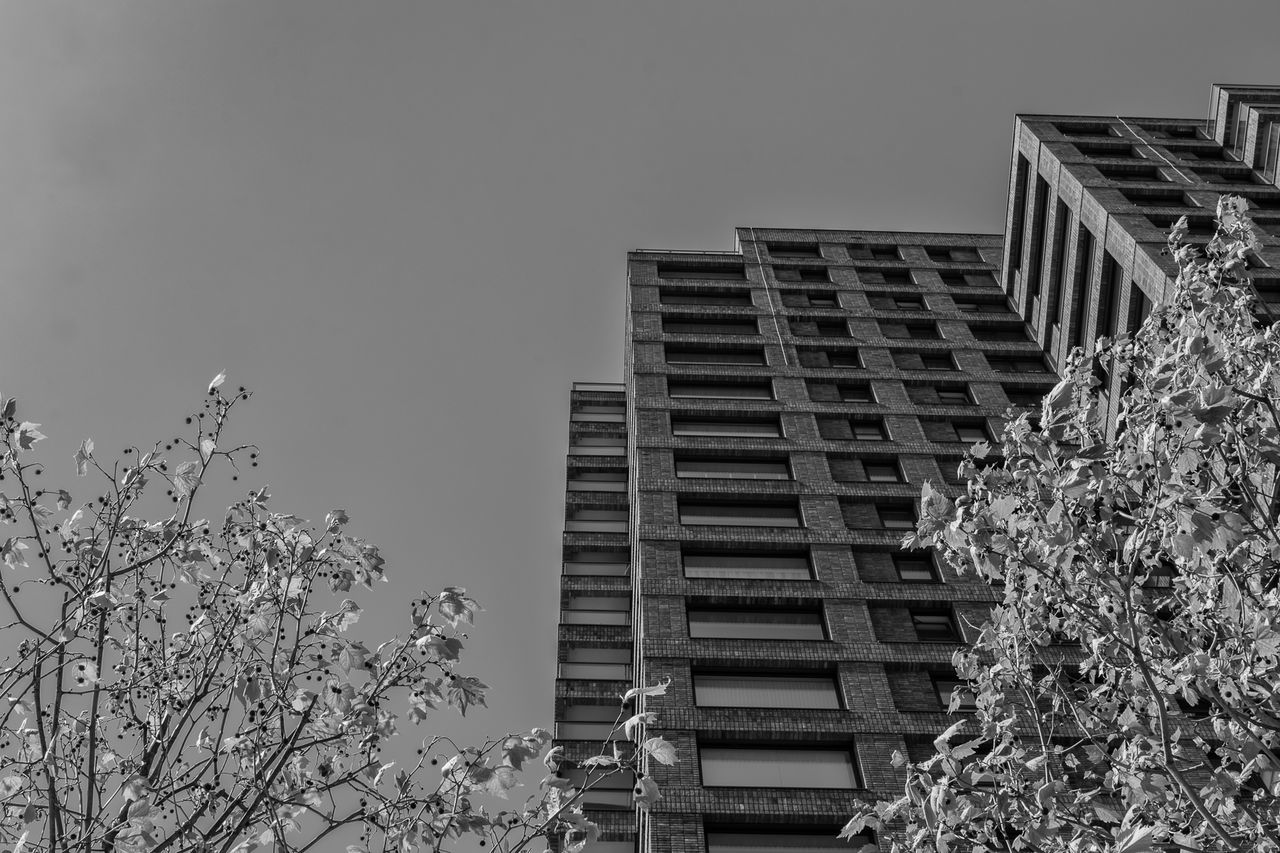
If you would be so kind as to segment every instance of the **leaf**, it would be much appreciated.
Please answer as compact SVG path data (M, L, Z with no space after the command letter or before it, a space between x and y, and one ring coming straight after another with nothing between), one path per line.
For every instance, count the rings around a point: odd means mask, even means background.
M949 751L949 741L953 737L965 726L967 721L962 719L952 725L936 738L933 743L936 750L940 753L947 754Z
M336 533L341 527L349 522L349 518L346 512L341 509L336 509L329 512L326 516L325 524L327 532L332 533Z
M466 590L459 587L448 587L440 591L438 598L437 607L441 615L450 622L451 627L456 627L459 621L464 621L470 624L474 624L474 613L482 609L477 603L466 595Z
M180 499L188 497L199 484L200 480L197 463L189 460L179 465L172 478L175 491Z
M543 759L543 764L553 773L557 772L565 758L563 746L556 746L547 752Z
M633 791L633 797L636 805L645 810L662 798L657 783L651 778L646 776L637 778Z
M678 761L676 750L674 746L661 737L654 737L646 740L639 746L642 751L661 763L667 765L674 765Z
M25 567L29 565L25 557L21 552L30 549L26 543L15 537L7 539L0 547L0 558L10 569L15 569L19 566Z
M1132 826L1121 829L1116 838L1115 853L1148 853L1153 850L1153 834L1156 828L1152 826Z
M341 604L338 612L334 618L334 626L337 631L344 632L359 620L361 612L361 608L353 601L346 599Z
M142 775L135 774L129 778L122 788L122 794L126 802L134 802L139 800L148 795L151 790L151 786L148 780Z
M207 462L213 454L216 448L216 442L211 438L206 438L201 441L200 448L200 453L203 460Z
M631 688L623 694L622 699L624 704L638 696L654 696L665 695L667 688L672 681L669 677L666 681L656 685L643 687Z
M59 490L56 505L59 511L64 511L68 509L72 501L72 496L65 490Z
M30 451L35 443L47 437L38 430L40 423L22 422L15 432L11 434L11 441L16 441L16 451Z
M227 377L225 372L220 372L210 381L208 388L208 393L212 393L224 383Z
M629 740L635 740L636 734L640 726L649 724L654 722L656 718L656 714L650 712L647 712L631 716L623 725L625 737Z
M25 776L17 775L9 775L0 780L0 800L8 800L23 790L29 784L29 780Z

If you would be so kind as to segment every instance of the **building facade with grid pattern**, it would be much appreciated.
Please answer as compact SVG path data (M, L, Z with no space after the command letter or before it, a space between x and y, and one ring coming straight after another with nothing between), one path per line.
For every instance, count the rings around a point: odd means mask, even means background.
M1005 235L738 228L734 252L633 252L628 257L624 383L573 385L555 733L572 762L594 755L612 738L620 694L634 684L671 683L643 709L659 714L646 733L674 743L680 759L674 766L648 766L663 796L648 812L632 808L630 777L587 795L586 810L602 830L600 853L754 853L850 849L834 835L857 804L893 796L905 780L892 755L922 760L933 754L932 740L955 719L946 712L956 685L951 656L983 620L996 596L986 584L950 573L925 551L903 551L900 538L914 526L922 482L959 490L956 465L974 442L997 439L1010 411L1037 407L1072 346L1132 329L1168 285L1173 265L1161 252L1169 225L1185 213L1196 238L1224 190L1248 195L1265 230L1280 217L1274 164L1277 89L1215 87L1209 121L1021 115L1016 121ZM1256 270L1264 303L1269 297L1275 237L1265 232Z

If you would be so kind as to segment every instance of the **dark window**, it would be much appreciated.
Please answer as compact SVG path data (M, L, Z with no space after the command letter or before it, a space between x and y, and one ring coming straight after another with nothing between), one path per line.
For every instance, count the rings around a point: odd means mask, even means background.
M1087 303L1085 297L1093 263L1094 237L1082 222L1078 230L1075 262L1076 270L1072 285L1072 317L1070 333L1071 347L1079 346L1083 343L1085 314Z
M695 705L701 707L790 708L813 709L841 709L839 692L834 678L829 675L805 676L747 672L726 673L694 671L693 678Z
M819 246L815 244L780 244L768 243L767 246L770 257L795 258L821 258L822 256Z
M698 457L679 455L675 459L675 472L677 477L706 479L711 478L784 480L792 479L787 459L756 458L739 455L728 457Z
M886 338L895 339L938 340L940 335L935 324L929 323L891 323L880 321L879 325L882 333Z
M1116 332L1117 312L1117 304L1120 294L1123 272L1122 266L1107 252L1104 256L1101 289L1098 299L1098 314L1095 325L1095 337L1100 336L1114 337Z
M1047 372L1042 356L1025 356L1005 355L986 353L986 359L993 370L1006 373L1041 372Z
M1039 409L1043 398L1049 389L1036 389L1016 388L1008 386L1003 386L1006 395L1014 407L1024 408Z
M923 300L919 297L905 297L888 294L872 294L868 293L868 302L871 308L878 310L924 310L925 306Z
M823 267L783 267L773 266L774 279L779 282L819 282L826 283L830 281L827 268Z
M865 403L876 403L877 401L873 390L869 384L839 384L837 388L840 400L844 402Z
M1062 299L1066 264L1065 254L1069 220L1069 209L1065 202L1059 199L1055 211L1053 247L1049 262L1052 278L1050 288L1049 302L1046 314L1050 322L1062 326L1061 306L1065 303Z
M963 406L972 405L973 403L967 390L962 388L950 389L940 388L936 390L938 403L945 405L961 405Z
M986 286L993 286L997 282L989 271L974 271L960 272L941 272L942 282L949 287Z
M1030 244L1031 255L1027 272L1029 298L1034 299L1040 295L1045 235L1045 222L1048 206L1049 186L1042 176L1037 175L1035 183L1035 193L1032 224L1031 245Z
M876 461L864 460L863 465L868 482L887 483L895 483L903 480L899 466L895 461L888 460L884 461Z
M1162 177L1157 167L1153 165L1131 164L1110 164L1094 166L1102 176L1110 180L1120 182L1137 182L1160 181Z
M803 526L798 505L794 503L750 503L729 501L723 502L712 502L682 498L679 502L679 519L681 524L699 526L781 527L796 528Z
M853 440L864 441L885 441L888 437L883 420L873 420L853 420L849 422Z
M665 351L665 360L671 364L706 364L729 365L764 365L766 361L763 349L752 349L738 350L666 346Z
M958 678L953 674L933 674L932 679L933 686L941 708L946 709L950 708L953 696L959 694L960 698L956 708L960 711L974 711L977 707L971 690L967 687L966 683Z
M802 552L784 552L688 551L681 554L685 578L710 578L768 580L810 580L813 575L808 553Z
M1149 207L1183 206L1185 202L1183 191L1173 189L1151 188L1121 188L1120 192L1129 202L1138 206Z
M658 277L662 279L746 280L745 267L740 264L690 264L658 263L657 268Z
M869 830L862 832L853 842L838 838L839 826L818 831L810 827L799 830L793 826L780 827L767 825L749 824L718 827L706 829L706 853L865 853L866 849L875 849L875 835Z
M971 326L970 331L977 340L987 342L1024 342L1028 340L1024 327L1019 326Z
M806 610L732 610L691 608L687 612L691 638L761 639L766 638L771 641L788 640L823 640L827 638L821 612Z
M668 378L668 395L673 398L747 399L758 400L770 400L774 399L772 386L769 381L745 383L741 382L707 382L680 380Z
M885 271L883 274L883 280L886 285L897 287L911 287L915 286L915 282L912 276L909 272L901 271Z
M1027 199L1027 188L1029 173L1029 162L1020 152L1017 156L1012 197L1012 221L1010 231L1009 278L1011 282L1013 272L1021 268Z
M956 309L965 313L994 314L1012 314L1011 310L1003 299L995 300L986 300L971 299L967 300L955 300Z
M695 290L663 288L659 294L661 304L695 304L725 306L749 306L753 304L752 295L749 290Z
M937 576L932 558L927 554L911 554L899 553L892 555L894 565L900 580L913 583L936 582Z
M917 522L914 506L908 503L892 503L890 504L877 504L876 510L882 528L897 530L914 530Z
M923 642L956 642L961 639L950 610L936 609L911 609L909 614L918 639Z
M717 418L698 416L687 416L673 415L671 419L672 435L678 437L756 437L765 438L782 437L782 429L777 416L760 418Z
M896 261L901 259L900 251L896 246L882 245L874 245L870 247L871 256L874 260L889 261Z
M751 335L758 334L758 328L755 320L732 321L728 320L678 320L663 318L663 333L668 334L732 335Z
M851 790L860 787L853 752L848 748L812 748L757 746L699 746L702 784L708 787L758 788L810 788ZM788 846L776 849L793 850Z

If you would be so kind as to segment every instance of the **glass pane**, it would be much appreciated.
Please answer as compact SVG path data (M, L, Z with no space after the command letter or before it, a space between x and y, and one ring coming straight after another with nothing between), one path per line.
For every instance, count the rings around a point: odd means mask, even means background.
M629 564L625 562L616 563L612 562L587 562L576 561L564 563L563 574L571 576L624 576L628 574Z
M725 384L669 382L669 396L677 398L684 397L698 397L728 399L752 399L769 400L773 399L772 388L768 385Z
M691 610L688 614L691 638L727 638L785 640L824 640L825 636L821 615L813 612L793 612L700 610Z
M696 674L694 678L695 702L697 706L712 707L823 708L838 709L840 705L835 683L830 677L768 676L760 675L706 675Z
M776 422L748 422L696 421L672 418L672 435L681 436L746 437L781 437L780 425Z
M594 625L629 625L631 621L631 616L629 612L586 610L564 610L561 615L561 624Z
M616 730L610 722L561 722L556 725L555 736L556 740L596 740L598 741L623 739L624 733L620 728Z
M747 787L824 788L853 789L858 786L851 753L843 750L748 748L728 747L703 747L700 751L703 780L705 786Z
M676 473L677 477L696 478L789 479L790 474L787 462L779 460L755 461L731 459L698 459L676 458Z
M724 364L738 364L761 365L765 363L764 351L721 351L699 350L677 350L667 349L666 354L667 363Z
M559 676L568 679L628 680L631 678L631 668L630 664L584 663L565 662L560 664L559 671Z
M838 838L836 832L813 834L762 832L710 832L706 833L707 853L830 853L834 850L849 853L857 849L848 842Z
M801 555L685 554L683 558L685 577L690 578L743 578L808 580L812 577L808 557Z
M781 505L749 505L729 504L725 505L705 504L681 504L680 509L680 523L688 525L718 525L764 527L800 527L799 511L795 506Z

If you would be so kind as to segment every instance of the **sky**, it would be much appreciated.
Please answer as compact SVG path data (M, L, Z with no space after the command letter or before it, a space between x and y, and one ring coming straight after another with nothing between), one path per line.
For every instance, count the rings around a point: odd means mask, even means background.
M1280 83L1275 47L1280 4L1239 2L991 2L457 2L290 0L0 0L0 393L20 397L23 417L44 424L51 483L75 485L70 453L87 436L100 452L172 435L219 370L256 392L234 429L262 448L262 462L239 485L271 484L276 509L319 520L330 507L345 507L356 533L381 544L393 582L369 608L362 629L389 632L403 624L402 602L424 588L463 585L485 606L465 654L469 669L491 685L490 708L461 731L495 733L550 724L570 381L621 381L625 252L642 248L732 250L734 226L1000 232L1015 112L1204 117L1211 82Z

